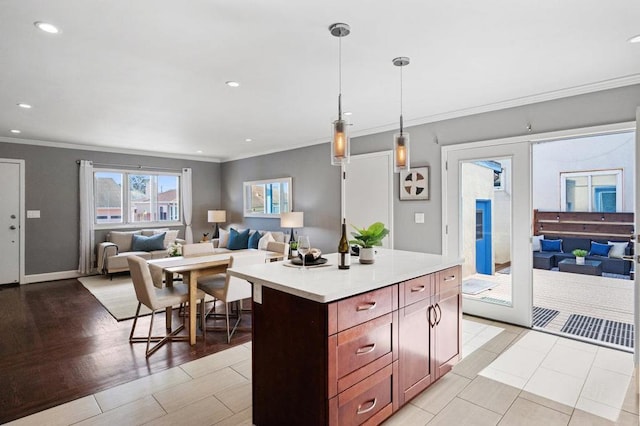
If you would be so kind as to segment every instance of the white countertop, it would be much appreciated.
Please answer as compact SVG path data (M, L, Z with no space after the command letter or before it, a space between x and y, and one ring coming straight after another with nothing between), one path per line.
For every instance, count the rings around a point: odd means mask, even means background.
M264 286L322 303L327 303L366 292L461 264L461 259L448 260L440 255L385 249L379 248L373 265L359 264L358 257L352 256L350 270L339 270L337 264L338 255L334 253L321 256L328 259L327 264L304 271L299 268L284 265L290 260L228 269L231 275L247 280L259 286Z

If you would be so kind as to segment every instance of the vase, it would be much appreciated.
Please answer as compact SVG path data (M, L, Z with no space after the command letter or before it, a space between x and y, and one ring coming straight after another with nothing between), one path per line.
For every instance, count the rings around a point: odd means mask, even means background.
M585 263L585 257L576 257L576 264L580 265L584 265Z
M363 264L373 264L375 261L375 255L378 251L376 249L371 247L367 248L363 248L361 247L359 251L359 262Z

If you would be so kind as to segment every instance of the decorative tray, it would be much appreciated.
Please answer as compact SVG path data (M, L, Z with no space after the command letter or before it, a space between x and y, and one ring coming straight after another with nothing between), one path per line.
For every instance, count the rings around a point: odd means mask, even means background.
M327 262L327 258L320 257L312 261L305 261L305 266L315 266L324 264ZM298 266L302 266L303 265L302 258L298 257L291 259L291 264Z

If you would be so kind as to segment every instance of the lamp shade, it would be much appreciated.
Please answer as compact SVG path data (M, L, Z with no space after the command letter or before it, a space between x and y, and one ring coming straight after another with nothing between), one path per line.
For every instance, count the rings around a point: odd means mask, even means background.
M280 218L281 216L281 228L302 228L304 225L304 212L287 212L285 213L281 213Z
M221 223L226 222L226 211L224 210L208 210L208 222L211 223Z

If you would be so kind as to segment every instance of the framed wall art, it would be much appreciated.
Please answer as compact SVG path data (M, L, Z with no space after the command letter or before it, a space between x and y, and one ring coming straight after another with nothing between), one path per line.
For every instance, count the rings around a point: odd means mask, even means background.
M429 166L413 168L408 171L404 170L400 171L400 200L430 200Z

